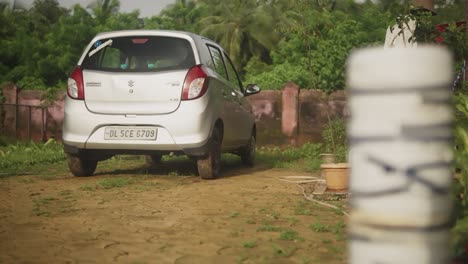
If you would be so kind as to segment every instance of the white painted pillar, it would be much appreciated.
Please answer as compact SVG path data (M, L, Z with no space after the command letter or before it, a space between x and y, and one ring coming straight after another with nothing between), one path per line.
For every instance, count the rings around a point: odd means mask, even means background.
M440 47L422 46L415 49L401 48L390 49L374 48L359 50L353 53L348 60L347 79L351 116L348 126L350 149L349 157L350 167L351 216L349 227L349 264L402 264L450 263L448 234L451 205L449 194L451 179L450 167L452 158L451 139L452 118L450 85L452 81L452 58L448 51Z

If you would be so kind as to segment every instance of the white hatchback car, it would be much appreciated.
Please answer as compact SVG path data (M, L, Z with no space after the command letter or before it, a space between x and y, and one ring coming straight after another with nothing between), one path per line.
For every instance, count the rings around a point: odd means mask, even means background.
M69 76L63 128L63 141L69 167L74 176L88 176L93 174L98 162L118 154L128 154L147 155L153 163L158 163L163 155L171 153L187 155L196 161L199 175L204 179L211 179L219 176L221 152L227 152L239 154L244 164L252 165L255 157L256 129L253 113L246 97L259 92L258 86L250 84L244 88L235 67L225 51L216 43L206 38L187 32L152 30L130 30L102 33L97 35L87 46L76 67Z

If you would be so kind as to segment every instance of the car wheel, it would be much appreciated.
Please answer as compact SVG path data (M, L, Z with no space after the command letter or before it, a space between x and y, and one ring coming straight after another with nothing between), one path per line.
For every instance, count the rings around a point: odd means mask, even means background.
M243 164L249 166L253 166L255 162L256 148L256 138L254 133L252 133L248 143L247 146L244 147L240 154L241 159Z
M67 158L67 162L70 170L73 175L78 177L89 176L93 175L96 169L97 165L97 160L87 159L84 158L79 156L69 155L68 153Z
M219 176L221 161L221 143L222 137L221 132L216 127L213 132L208 153L204 158L199 158L197 161L197 167L199 175L203 179L214 179Z
M161 163L162 155L160 154L153 154L151 155L146 155L145 157L145 161L146 165L151 167Z

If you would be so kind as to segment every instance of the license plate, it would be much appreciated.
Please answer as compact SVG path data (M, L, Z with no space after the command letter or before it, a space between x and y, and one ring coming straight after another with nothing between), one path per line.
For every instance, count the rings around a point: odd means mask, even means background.
M106 127L104 137L105 140L121 140L125 139L138 140L156 140L157 134L157 128L151 127Z

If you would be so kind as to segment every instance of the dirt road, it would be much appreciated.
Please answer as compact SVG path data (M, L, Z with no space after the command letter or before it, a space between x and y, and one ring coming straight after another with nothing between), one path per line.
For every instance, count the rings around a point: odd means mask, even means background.
M165 164L150 171L143 171L140 164L119 167L98 169L97 176L85 178L75 178L66 173L52 177L30 175L9 177L0 180L0 263L211 263L345 263L344 217L336 211L324 208L305 201L295 185L277 180L282 176L311 174L291 170L264 168L260 166L250 169L244 168L238 164L226 165L221 180L204 181L195 176L185 176L182 172L171 173L169 168L178 168L182 171L191 164Z

